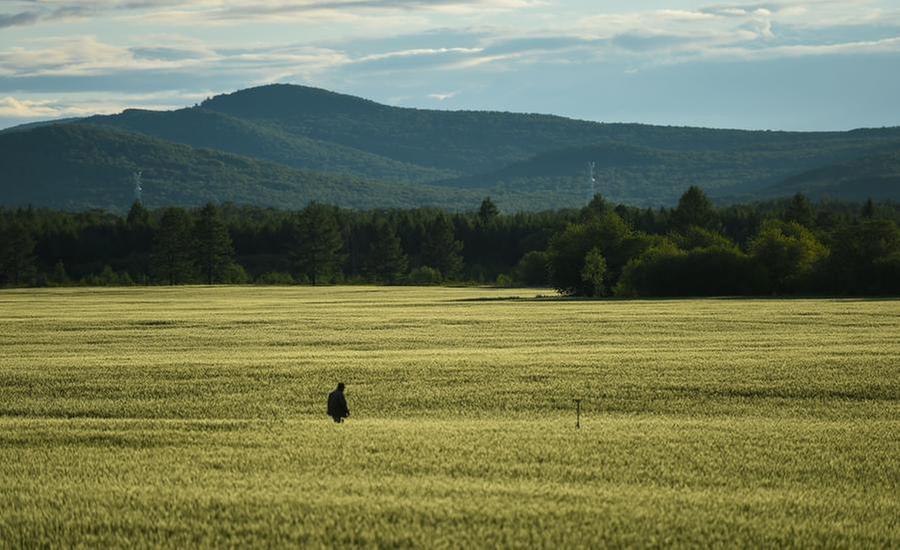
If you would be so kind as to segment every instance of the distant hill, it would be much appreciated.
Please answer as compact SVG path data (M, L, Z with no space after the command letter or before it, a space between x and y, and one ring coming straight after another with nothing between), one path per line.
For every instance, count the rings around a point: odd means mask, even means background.
M197 149L144 136L90 125L69 124L43 126L26 131L0 134L0 163L3 167L3 176L0 180L0 204L7 206L35 205L66 209L101 208L116 212L126 210L133 200L134 174L140 169L144 188L143 201L150 207L170 205L196 205L211 201L300 209L312 200L356 208L434 206L450 208L476 208L480 198L477 193L409 184L369 182L354 178L325 175L211 150Z
M866 157L838 164L815 169L789 178L782 182L764 191L773 196L781 196L802 193L812 198L827 198L860 201L870 198L877 200L887 199L898 200L900 196L900 144L894 152Z
M272 125L261 124L202 108L190 108L171 111L127 110L118 115L89 117L80 122L103 125L136 132L175 142L202 148L209 148L280 163L291 167L384 180L422 183L455 175L454 172L406 163L337 144L323 142L300 135L289 134Z
M569 148L542 153L523 161L512 163L496 171L439 182L438 185L459 188L479 188L500 189L522 193L541 191L563 194L575 192L586 198L590 193L588 164L594 162L595 191L620 202L638 205L672 204L690 185L701 185L712 197L734 201L753 200L768 195L770 189L786 177L830 160L850 158L875 151L900 151L900 142L855 143L847 140L798 149L762 148L733 151L710 150L678 151L641 147L615 142ZM900 197L900 190L894 190L894 197Z
M835 152L848 151L858 155L881 142L900 140L900 128L861 130L849 132L778 132L654 126L638 124L606 124L546 115L492 112L426 110L392 107L354 97L302 86L276 84L220 95L203 102L200 107L279 128L288 133L344 145L411 163L453 170L465 176L491 172L546 152L613 141L632 146L680 152L744 152L758 154L784 154L787 149L800 158L809 159L812 167Z
M29 156L24 144L39 147L32 133L46 128L40 123L0 133L9 147L21 140L22 158L8 158L19 166L17 187L28 188L33 176L40 173L47 196L31 193L29 201L57 201L69 191L53 192L53 185L116 166L118 176L142 168L160 190L170 188L165 200L186 200L177 189L191 189L191 200L200 200L195 189L216 186L215 195L254 204L299 204L314 195L338 204L371 207L390 205L427 205L455 208L476 208L477 198L489 195L505 210L536 210L584 205L590 192L587 163L596 163L596 190L612 201L642 206L672 205L689 185L698 185L719 201L762 200L793 189L790 179L821 168L830 171L862 158L876 158L899 150L900 128L863 129L846 132L773 132L598 123L547 115L494 112L424 110L394 107L351 96L297 85L269 85L216 96L195 107L170 111L128 110L120 114L75 120L70 124L109 129L113 133L80 134L86 142L103 135L98 147L109 161L75 165L69 146L87 147L77 139L39 157ZM104 205L109 188L90 199L86 191L79 195L79 204ZM211 149L222 155L224 168L213 174ZM152 143L158 153L143 155L137 143ZM900 201L900 193L890 186L879 188L889 197ZM284 183L281 195L265 185L275 181ZM24 167L25 158L48 166ZM840 185L848 197L849 173ZM172 162L155 155L174 154ZM11 197L0 197L0 204L8 204ZM48 172L61 176L53 181Z

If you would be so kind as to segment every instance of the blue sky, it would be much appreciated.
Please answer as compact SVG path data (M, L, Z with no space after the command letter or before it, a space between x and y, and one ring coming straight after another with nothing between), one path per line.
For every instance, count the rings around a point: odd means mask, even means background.
M445 109L480 109L550 113L592 120L741 128L819 130L900 125L900 0L797 1L742 3L687 1L477 0L1 0L0 5L0 127L49 118L116 112L129 107L167 109L191 105L210 95L273 82L306 84L362 96L393 105Z

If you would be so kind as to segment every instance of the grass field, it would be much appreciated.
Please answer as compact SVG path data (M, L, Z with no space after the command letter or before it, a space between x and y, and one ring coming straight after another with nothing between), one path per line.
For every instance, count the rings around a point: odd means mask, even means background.
M226 287L222 288L72 289L0 292L0 547L337 545L450 547L537 546L750 546L899 547L900 538L900 300L698 300L594 302L502 298L535 296L535 290ZM344 380L353 417L337 426L324 415L325 395ZM584 398L583 426L576 432L573 398Z

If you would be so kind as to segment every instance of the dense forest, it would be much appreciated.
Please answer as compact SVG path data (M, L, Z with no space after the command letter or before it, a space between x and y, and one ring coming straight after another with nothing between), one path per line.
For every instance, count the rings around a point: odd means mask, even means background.
M646 209L612 204L597 194L586 208L503 215L491 198L485 198L477 211L453 214L437 209L350 210L313 202L299 211L211 203L192 209L171 207L149 210L136 201L126 216L98 210L75 212L32 208L0 209L0 283L4 286L231 284L494 284L504 286L552 287L569 296L624 296L784 295L797 294L880 295L900 293L900 204L889 202L812 202L799 193L791 199L716 208L700 188L691 187L673 208Z

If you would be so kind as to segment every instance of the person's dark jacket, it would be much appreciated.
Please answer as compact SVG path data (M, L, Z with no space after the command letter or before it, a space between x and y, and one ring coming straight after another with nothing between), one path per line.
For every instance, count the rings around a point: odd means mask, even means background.
M349 416L350 412L343 392L339 390L333 390L328 397L328 415L334 418L345 418Z

